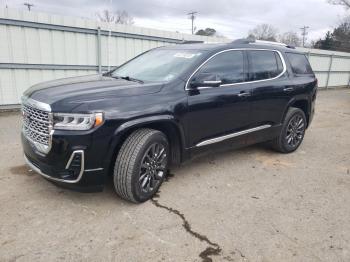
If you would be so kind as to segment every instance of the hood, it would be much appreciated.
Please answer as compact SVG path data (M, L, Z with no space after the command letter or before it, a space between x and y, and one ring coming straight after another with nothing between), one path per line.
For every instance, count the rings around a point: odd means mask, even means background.
M101 75L87 75L89 76L74 77L61 79L40 83L33 86L24 92L24 96L29 97L35 100L52 105L56 103L62 103L66 104L69 103L77 105L77 104L86 103L118 97L123 97L149 94L159 92L162 86L162 83L148 83L142 84L135 82L122 79L117 79Z

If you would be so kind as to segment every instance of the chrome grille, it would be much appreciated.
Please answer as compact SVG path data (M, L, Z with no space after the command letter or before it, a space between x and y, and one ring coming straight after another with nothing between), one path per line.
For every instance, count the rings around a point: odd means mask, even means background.
M49 116L48 112L41 110L35 108L27 105L23 104L22 109L22 111L32 118L40 122L47 123L49 123Z
M50 113L46 111L39 109L35 108L34 106L23 103L22 105L23 125L23 132L26 138L35 145L38 150L42 152L47 152L50 147L50 132L51 126Z

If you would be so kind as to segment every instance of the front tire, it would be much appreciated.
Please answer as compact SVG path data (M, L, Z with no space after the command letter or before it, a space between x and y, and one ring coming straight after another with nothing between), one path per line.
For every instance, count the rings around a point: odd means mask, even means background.
M114 185L116 193L121 197L129 201L137 203L143 202L153 197L153 196L158 190L164 179L165 178L168 166L169 146L166 136L161 132L156 130L143 128L135 131L126 139L121 148L116 159L114 170Z
M279 152L284 153L290 153L295 151L299 147L303 140L307 124L305 114L301 109L292 107L290 107L285 117L281 131L279 135L276 139L272 141L272 148Z

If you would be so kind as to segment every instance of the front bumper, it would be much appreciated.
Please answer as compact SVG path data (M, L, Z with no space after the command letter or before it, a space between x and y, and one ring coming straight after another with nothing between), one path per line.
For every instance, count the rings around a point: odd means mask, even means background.
M66 176L61 176L59 177L46 174L42 172L39 166L41 166L40 165L28 159L28 158L25 154L24 156L26 164L34 171L46 178L54 181L72 184L77 183L81 180L84 173L85 172L84 167L84 151L82 150L78 150L73 152L66 166L66 170L70 170L70 167L75 156L80 155L79 165L76 177L71 178L67 178L68 174L68 172ZM74 172L73 169L72 172Z
M30 168L52 182L75 189L84 188L102 188L108 173L111 155L107 155L110 144L111 127L108 129L108 125L96 127L88 130L53 130L52 110L51 105L23 96L22 101L23 127L21 134L22 144L26 162Z
M45 178L61 186L80 191L85 191L89 192L102 190L106 177L105 168L99 166L97 161L96 150L92 148L88 137L79 136L79 140L77 136L53 136L51 151L46 156L37 151L34 145L22 133L22 144L24 152L24 157L27 164L31 169ZM95 161L88 161L95 158ZM87 140L84 142L81 140Z

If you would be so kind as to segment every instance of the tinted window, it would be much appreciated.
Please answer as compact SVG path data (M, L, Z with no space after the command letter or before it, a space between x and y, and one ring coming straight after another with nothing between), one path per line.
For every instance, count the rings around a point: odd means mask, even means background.
M313 72L309 63L305 55L304 54L288 53L287 52L287 56L290 62L292 67L293 73L298 74L313 74Z
M283 66L280 57L276 52L272 51L267 51L254 50L248 51L249 63L249 77L250 81L262 80L272 78L278 76L283 70Z
M201 80L221 80L223 84L229 84L236 83L244 81L244 57L242 51L227 51L229 52L224 52L217 55L207 62L198 72L194 78L201 78Z

